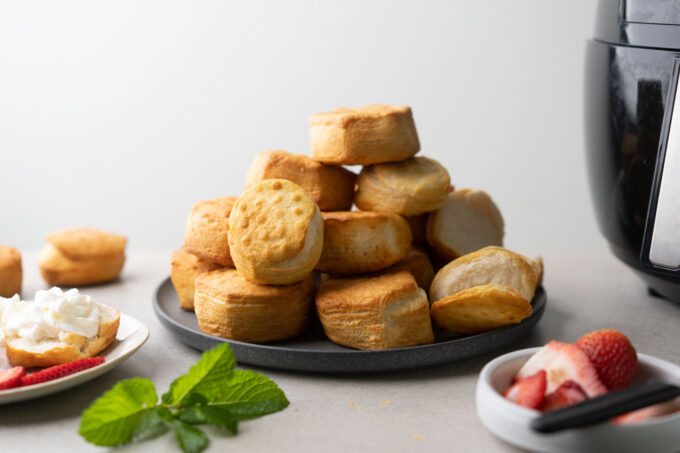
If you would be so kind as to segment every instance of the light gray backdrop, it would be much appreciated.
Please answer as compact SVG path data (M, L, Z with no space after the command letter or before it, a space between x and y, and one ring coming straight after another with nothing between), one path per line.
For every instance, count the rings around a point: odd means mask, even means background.
M455 186L485 188L497 202L507 222L506 246L529 253L606 247L595 225L586 181L583 142L583 66L585 43L592 31L595 2L590 0L380 1L88 1L0 2L0 241L27 251L40 248L48 231L73 226L91 226L126 234L131 249L171 249L179 246L190 204L200 199L240 193L246 171L255 152L273 148L308 154L308 117L335 107L382 103L412 105L424 155L438 159L448 168Z

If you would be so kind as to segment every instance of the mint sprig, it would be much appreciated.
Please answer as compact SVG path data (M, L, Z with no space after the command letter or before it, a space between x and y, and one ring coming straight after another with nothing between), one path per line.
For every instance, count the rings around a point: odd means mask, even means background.
M180 447L186 453L199 453L208 446L209 440L206 434L194 425L207 424L216 426L232 434L237 434L238 421L257 417L279 411L287 407L289 403L285 395L276 384L263 375L252 371L234 369L236 363L232 350L226 342L204 353L201 358L186 374L175 379L159 404L157 392L149 379L135 378L121 381L95 401L83 414L79 432L87 441L99 446L116 446L155 436L168 430L173 431Z

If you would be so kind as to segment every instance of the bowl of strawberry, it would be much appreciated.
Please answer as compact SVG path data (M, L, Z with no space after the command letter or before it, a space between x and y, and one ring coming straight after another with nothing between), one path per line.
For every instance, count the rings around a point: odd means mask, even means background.
M477 411L481 421L495 435L512 444L529 450L547 452L600 452L604 451L631 452L647 451L662 452L676 452L680 450L680 400L674 398L604 419L594 424L549 432L537 430L536 420L559 417L570 412L574 415L582 408L590 406L591 411L596 404L645 388L648 383L657 382L680 385L680 367L664 360L637 352L627 337L617 330L603 330L584 335L575 344L553 341L542 347L526 349L503 355L489 362L481 371L476 390Z

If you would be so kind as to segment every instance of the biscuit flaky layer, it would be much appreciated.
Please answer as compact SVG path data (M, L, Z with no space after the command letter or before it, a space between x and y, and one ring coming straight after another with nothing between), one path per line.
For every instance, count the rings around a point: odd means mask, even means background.
M171 261L171 280L176 291L179 297L180 307L189 310L194 310L194 280L201 274L213 270L221 268L220 264L210 262L184 250L177 250L172 254Z
M410 107L402 106L371 105L358 108L339 108L326 113L315 114L310 119L310 134L311 154L313 159L324 163L340 165L368 165L378 163L400 161L408 158L419 152L420 146Z
M202 274L195 280L195 310L199 325L202 331L225 338L241 341L260 343L291 338L304 332L309 326L313 313L314 278L311 274L298 283L290 285L261 285L250 281L235 269L223 269Z
M461 257L451 262L438 271L430 287L430 300L434 302L473 287L490 284L497 284L513 288L520 296L529 301L533 298L537 283L537 275L528 258L506 249L499 247L490 246Z
M490 284L469 288L434 302L431 311L433 320L436 325L453 333L468 334L481 333L511 324L517 324L532 314L532 308L530 302L521 296L513 288L503 285Z
M449 189L450 178L446 169L435 160L424 157L414 157L403 161L373 165L364 167L357 180L357 189L355 197L355 203L359 209L367 211L387 211L406 216L413 216L439 209L446 200Z
M10 297L21 292L22 280L22 262L20 253L15 249L8 246L0 245L0 297Z
M286 179L303 187L322 211L328 211L349 210L352 204L356 175L350 171L339 166L327 165L300 154L292 154L285 151L275 150L269 150L258 153L250 167L246 177L245 190L261 181L268 179Z
M226 266L233 266L228 240L229 219L234 204L238 198L227 196L197 202L192 207L186 225L182 248L189 252L206 260Z
M359 349L374 350L413 346L432 343L434 340L427 297L424 291L418 287L412 275L405 271L370 277L326 279L318 288L316 299L317 311L326 335L332 341L342 345Z
M460 189L449 193L446 200L440 209L430 214L426 227L427 240L431 248L445 261L449 261L461 256L490 245L503 246L504 223L500 212L490 196L482 190Z
M324 225L324 244L322 254L316 268L322 272L339 275L354 275L377 271L388 267L396 263L405 257L409 249L412 239L411 231L406 221L399 215L386 212L351 211L353 212L329 212L323 213Z

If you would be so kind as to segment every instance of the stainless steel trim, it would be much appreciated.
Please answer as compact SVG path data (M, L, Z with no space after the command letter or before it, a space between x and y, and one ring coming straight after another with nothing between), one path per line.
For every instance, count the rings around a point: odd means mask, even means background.
M661 175L658 198L649 251L649 260L653 265L671 269L680 269L680 97L677 90L678 85L676 80L675 92L663 165ZM677 111L679 117L674 117Z

